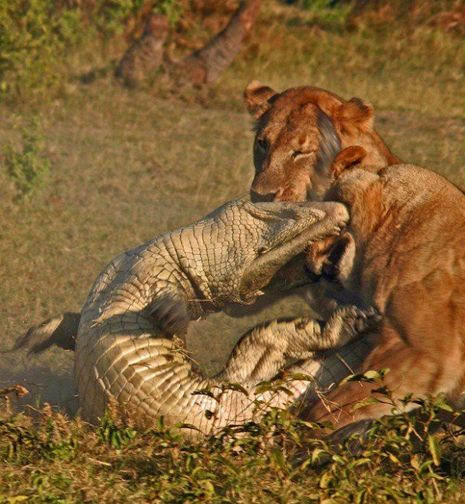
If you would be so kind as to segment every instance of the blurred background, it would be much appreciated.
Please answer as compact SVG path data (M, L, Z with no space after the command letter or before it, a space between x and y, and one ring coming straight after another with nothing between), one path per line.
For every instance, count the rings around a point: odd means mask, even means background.
M465 2L461 0L338 0L250 0L245 2L201 0L2 0L0 7L0 178L2 193L0 207L0 350L5 351L32 325L63 311L79 311L99 271L117 254L171 229L193 222L227 200L246 194L253 176L251 121L242 104L243 89L254 78L279 90L308 84L328 89L349 100L353 95L372 102L376 112L375 126L400 158L438 171L460 186L465 186L464 156L465 106ZM46 400L73 411L76 405L72 374L73 354L54 348L35 358L21 352L0 354L0 389L20 383L31 392L23 401L35 406ZM239 335L255 323L275 316L307 314L308 309L297 296L251 317L232 320L221 314L192 327L187 341L195 359L210 373L220 368Z

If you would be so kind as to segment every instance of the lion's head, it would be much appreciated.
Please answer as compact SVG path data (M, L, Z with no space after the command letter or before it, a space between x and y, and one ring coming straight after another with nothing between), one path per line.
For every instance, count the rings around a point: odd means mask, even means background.
M257 81L252 81L244 92L246 108L256 121L256 134L254 148L255 177L251 189L252 199L256 201L291 201L322 200L333 179L332 164L337 154L348 146L361 146L367 152L359 164L383 166L400 163L400 159L392 153L373 128L373 118L374 114L372 105L355 98L347 101L328 91L314 87L304 87L292 88L280 93Z

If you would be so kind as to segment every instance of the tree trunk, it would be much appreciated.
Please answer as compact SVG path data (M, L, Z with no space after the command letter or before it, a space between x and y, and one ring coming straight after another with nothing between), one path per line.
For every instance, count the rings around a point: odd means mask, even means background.
M127 51L121 60L115 73L116 77L122 81L127 87L133 87L156 71L162 66L164 57L164 44L168 34L169 28L168 20L166 16L158 15L150 15L147 20L143 33L140 39L133 44Z
M262 0L245 0L237 9L224 29L210 40L207 45L193 53L178 63L169 63L166 69L170 76L179 84L188 84L198 86L215 82L218 77L230 64L241 49L244 41L249 34L261 10ZM164 65L169 59L165 53L164 45L169 29L167 18L159 15L151 15L148 19L142 37L130 47L121 60L115 74L126 85L131 87L149 76Z
M251 30L260 12L262 4L262 0L249 0L243 2L233 15L226 27L205 46L184 59L179 65L182 74L182 79L190 82L195 85L210 84L216 81L219 76L230 64L241 49L244 42Z

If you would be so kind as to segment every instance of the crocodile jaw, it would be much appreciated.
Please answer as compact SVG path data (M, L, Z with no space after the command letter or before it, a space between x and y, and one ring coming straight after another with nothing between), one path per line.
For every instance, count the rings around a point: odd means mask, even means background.
M297 227L296 234L290 235L288 240L283 242L256 258L244 271L239 288L240 303L251 304L264 292L260 290L269 283L279 270L295 257L304 251L314 242L339 234L346 225L349 219L349 215L345 206L336 203L311 203L311 208L317 210L322 217L299 232ZM301 282L295 281L290 287L310 283L310 279L303 278Z

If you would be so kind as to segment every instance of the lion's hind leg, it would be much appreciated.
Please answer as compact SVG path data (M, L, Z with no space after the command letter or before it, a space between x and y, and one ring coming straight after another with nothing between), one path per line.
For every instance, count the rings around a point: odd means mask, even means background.
M410 346L399 337L395 337L391 336L374 347L361 368L360 373L365 373L370 370L377 371L384 370L385 373L381 381L375 380L349 381L332 390L319 401L309 406L303 414L305 419L318 422L329 421L337 428L362 420L379 418L385 415L391 415L402 410L406 411L415 408L415 403L406 403L401 400L411 395L416 398L424 397L428 394L434 395L442 392L447 393L454 384L449 383L442 370L442 365L435 356Z

